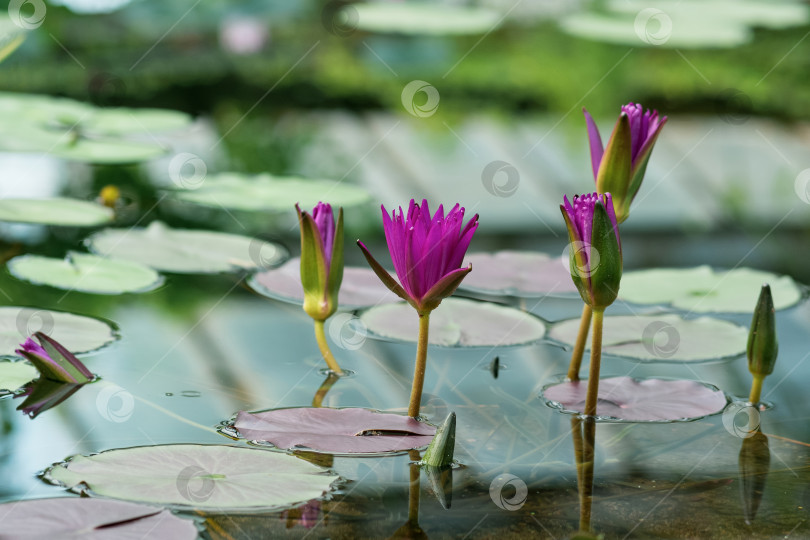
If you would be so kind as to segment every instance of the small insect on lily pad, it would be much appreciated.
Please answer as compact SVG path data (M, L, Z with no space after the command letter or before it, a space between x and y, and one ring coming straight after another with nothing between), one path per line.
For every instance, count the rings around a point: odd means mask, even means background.
M579 296L566 265L567 261L538 252L520 251L502 251L493 253L472 253L467 255L463 266L473 264L474 272L470 272L461 284L458 289L492 295L523 297L568 296Z
M728 402L723 392L713 386L688 380L637 379L625 376L600 379L599 384L597 406L597 419L636 422L660 422L693 420L717 413L723 410ZM580 414L584 412L588 381L568 381L544 387L542 395L547 405L567 413Z
M344 181L309 179L297 177L278 177L267 174L248 176L235 173L223 173L218 175L209 175L201 185L195 189L185 190L175 192L175 198L182 201L206 206L247 211L266 211L289 212L297 202L302 209L314 207L319 201L327 201L334 207L347 207L365 203L371 198L365 189Z
M9 198L0 200L0 221L49 225L82 227L87 226L97 226L111 221L115 215L111 209L93 202L64 198L28 199Z
M11 502L0 505L0 520L3 524L2 538L80 538L88 540L111 540L145 538L160 540L192 540L198 537L198 531L193 521L181 518L162 508L118 501L71 497L62 497Z
M106 229L92 235L86 241L92 251L103 256L137 262L165 272L206 274L271 268L283 262L287 255L286 250L278 244L244 236L204 230L173 229L160 222L154 222L145 228L119 229Z
M39 372L31 364L24 362L2 361L0 364L0 397L14 393L25 385L39 376Z
M519 310L490 303L456 298L446 298L431 314L429 338L429 344L450 347L487 347L521 345L535 342L544 337L546 329L544 323L537 317ZM416 342L418 337L418 317L413 307L405 303L398 303L374 307L361 314L361 321L369 331L368 337L385 338L404 341Z
M344 267L343 278L339 293L339 309L348 310L360 309L387 303L399 302L401 299L384 286L376 275L370 268L354 267ZM278 268L254 274L248 281L249 286L258 293L268 297L298 305L303 304L303 289L300 276L300 258L293 258L288 261Z
M357 28L370 32L415 35L450 35L477 34L491 31L498 27L503 17L499 12L488 9L436 4L423 2L377 2L353 4L345 8L346 25L355 23Z
M739 268L727 271L711 269L708 265L692 268L663 268L625 272L622 279L619 297L626 301L642 304L670 304L676 308L696 312L751 313L755 307L762 284L770 283L775 309L783 309L798 303L802 297L802 291L792 278L748 268Z
M148 291L157 288L163 281L162 277L150 267L138 263L86 254L71 252L66 258L61 259L32 255L25 255L13 258L7 264L10 273L16 278L40 285L46 285L67 290L101 294L117 294Z
M60 343L68 350L75 354L87 353L101 348L117 340L119 336L116 329L106 322L95 318L64 312L27 307L0 306L0 356L12 357L23 342L36 331L41 331Z
M685 319L675 314L636 316L604 316L602 353L633 360L651 362L690 362L713 361L733 358L745 352L747 343L748 329L727 321L708 317ZM580 319L576 318L557 323L550 330L549 337L573 346L577 338Z
M46 480L84 494L138 502L196 508L208 511L223 511L269 509L293 505L323 496L331 490L338 477L327 470L291 455L249 448L220 445L174 444L115 449L88 456L79 455L49 468L44 475Z
M233 426L238 436L257 443L265 442L282 449L306 449L318 452L337 454L370 454L405 451L426 446L430 443L436 431L435 427L406 416L356 408L337 409L300 407L265 411L253 413L240 411Z

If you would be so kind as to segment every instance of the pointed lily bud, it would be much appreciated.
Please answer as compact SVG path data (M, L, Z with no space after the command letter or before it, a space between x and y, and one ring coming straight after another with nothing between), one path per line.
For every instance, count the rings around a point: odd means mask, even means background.
M747 349L748 364L749 370L755 377L763 377L772 373L778 353L778 346L775 328L775 312L770 286L766 283L762 288L753 316L748 338Z
M338 296L343 274L343 212L340 208L336 225L331 206L320 201L313 210L311 215L296 206L299 219L301 238L301 277L304 293L303 310L316 321L324 321L336 311L338 304Z
M588 130L593 172L598 193L609 193L613 195L618 223L624 222L629 215L630 206L641 185L653 147L662 128L667 120L667 116L660 119L656 110L645 111L640 104L630 103L623 107L607 146L604 150L598 129L589 113L583 108Z
M91 381L94 377L87 367L74 355L56 341L41 332L36 332L34 335L41 344L36 343L33 339L29 338L15 352L33 364L43 378L65 383L85 383Z
M596 309L603 309L614 302L618 293L623 267L621 246L617 222L610 193L601 195L594 193L586 195L575 195L571 204L565 196L564 203L560 208L568 230L570 243L570 271L572 279L584 302Z

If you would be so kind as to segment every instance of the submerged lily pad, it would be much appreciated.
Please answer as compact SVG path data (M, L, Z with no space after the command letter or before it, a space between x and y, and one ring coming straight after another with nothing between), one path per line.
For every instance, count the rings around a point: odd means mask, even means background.
M338 309L351 310L369 307L387 303L397 302L401 299L385 287L376 275L370 268L354 267L344 267L343 278L339 293L339 304ZM300 277L300 258L293 258L288 261L278 268L254 274L248 281L249 286L258 293L271 298L299 305L303 303L303 289Z
M235 173L225 173L217 175L210 175L195 189L176 191L174 196L181 201L218 208L222 207L231 209L249 211L291 211L297 202L301 208L309 208L314 206L320 201L327 201L333 206L349 207L363 203L370 199L369 193L361 187L345 182L294 177L278 177L267 174L248 176Z
M347 25L353 23L356 17L356 27L370 32L421 35L452 35L485 33L493 30L499 26L502 16L499 12L487 9L447 5L440 5L424 2L376 2L353 4L346 8Z
M101 255L140 263L165 272L184 273L220 273L246 269L269 268L279 264L286 258L286 251L280 245L244 236L204 230L173 229L161 222L154 222L145 228L121 229L106 229L90 236L87 242L92 251Z
M692 312L716 312L751 313L755 307L762 284L770 283L775 309L783 309L799 302L802 297L802 291L791 278L749 268L739 268L727 271L711 269L708 265L692 268L669 268L642 270L627 272L623 274L619 296L623 300L641 304L670 304L674 307Z
M494 253L473 253L466 256L464 265L473 264L474 272L470 272L458 288L490 295L503 295L521 297L540 297L554 295L578 295L568 270L560 258L554 258L544 253L524 251L502 251Z
M93 202L66 198L28 199L9 198L0 200L0 221L63 226L97 226L111 221L115 215L111 209Z
M150 506L117 501L69 497L10 502L0 505L0 519L3 525L3 538L80 538L90 540L111 540L145 538L172 540L195 539L199 532L191 520L179 518L167 510Z
M429 344L453 347L484 346L488 347L527 344L541 339L545 333L545 326L540 319L523 311L486 302L480 302L456 298L448 298L443 301L438 308L431 313L429 340ZM405 303L398 303L374 307L361 314L361 320L370 332L369 337L375 336L399 340L416 342L418 337L418 317L413 307Z
M96 350L118 339L117 331L104 321L90 317L65 312L46 310L28 307L0 306L0 356L15 356L15 351L23 341L36 331L41 331L60 343L68 350L76 355Z
M238 509L272 508L291 505L324 496L339 477L322 468L290 455L253 449L222 445L173 444L116 449L89 456L76 455L63 463L56 464L46 471L46 480L86 494L138 502L199 508L211 511L230 511Z
M360 408L333 409L300 407L265 411L254 413L240 411L233 426L241 437L256 442L267 442L281 449L307 449L319 452L343 454L397 452L423 447L430 443L436 431L435 427L398 414L387 414Z
M706 317L694 319L685 319L675 314L636 316L604 316L602 353L634 360L657 362L696 362L732 358L744 353L746 349L748 329L727 321ZM557 323L550 330L549 337L570 345L576 341L580 319L576 318Z
M14 392L39 376L39 372L30 364L26 362L20 362L4 361L0 363L0 396L9 394Z
M624 376L600 379L599 384L597 406L597 418L608 420L620 420L636 422L656 422L686 420L691 420L718 413L726 407L727 399L723 393L715 387L694 381L685 380L638 379ZM571 413L583 413L585 404L588 381L568 381L545 387L542 395L549 406Z
M162 283L162 277L149 267L133 262L107 258L94 255L71 252L65 259L59 259L34 255L25 255L14 258L7 263L8 270L16 278L40 285L46 285L63 289L83 292L105 294L118 294L130 292L143 292L154 289Z

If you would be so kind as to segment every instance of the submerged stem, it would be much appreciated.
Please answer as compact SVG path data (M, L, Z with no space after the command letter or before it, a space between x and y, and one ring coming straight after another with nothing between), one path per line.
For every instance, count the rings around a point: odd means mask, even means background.
M312 403L312 407L320 408L324 399L331 388L340 377L337 373L330 371L326 378L317 391L313 399Z
M567 379L573 381L578 381L580 368L591 323L592 313L592 309L590 305L586 303L583 308L578 334L572 354Z
M333 355L327 342L324 330L324 321L315 320L315 335L320 351L330 370L338 376L343 376L344 374Z
M593 309L592 327L593 325L590 366L586 402L584 412L585 416L596 416L597 412L597 401L601 359L602 333L604 309Z
M408 416L415 418L419 415L426 365L430 313L428 312L419 316L419 331L416 360L409 406L408 412Z
M760 402L762 386L763 385L764 377L763 375L754 375L753 378L751 389L749 396L749 402L755 405Z

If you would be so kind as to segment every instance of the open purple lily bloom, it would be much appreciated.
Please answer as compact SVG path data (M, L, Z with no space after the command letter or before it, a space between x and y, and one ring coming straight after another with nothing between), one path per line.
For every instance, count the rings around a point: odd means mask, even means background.
M618 223L624 222L629 214L629 208L641 185L653 147L662 128L667 121L667 117L660 118L656 110L644 110L640 104L630 103L621 107L621 114L614 128L607 146L604 149L598 128L587 110L583 109L587 124L593 172L598 193L611 193L614 198Z
M478 226L478 215L473 216L464 226L463 221L465 209L457 203L445 216L442 204L431 217L427 200L423 200L421 206L412 199L406 216L401 207L390 215L382 205L382 211L385 234L391 258L399 283L376 261L362 242L357 240L370 266L387 287L414 307L420 316L435 309L443 299L452 294L473 266L461 267L467 249Z
M37 344L30 336L15 352L25 358L32 363L44 378L65 383L85 383L91 381L94 377L87 367L74 355L58 342L41 332L36 332L34 335L41 344Z

